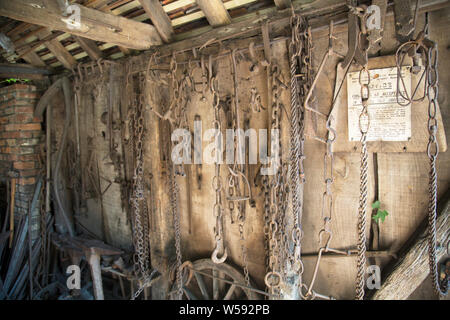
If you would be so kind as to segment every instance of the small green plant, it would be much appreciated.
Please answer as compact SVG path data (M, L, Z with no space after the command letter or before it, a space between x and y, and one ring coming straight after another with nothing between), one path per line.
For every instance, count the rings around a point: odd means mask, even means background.
M1 83L5 83L5 82L9 84L14 83L20 82L21 83L25 83L31 81L28 79L23 79L11 78L7 78L9 79L5 79L5 80L0 82Z
M379 200L378 200L373 203L372 204L372 208L377 210L376 215L372 216L372 220L373 218L378 224L380 218L383 223L386 217L389 213L385 210L381 210L380 208L381 204Z

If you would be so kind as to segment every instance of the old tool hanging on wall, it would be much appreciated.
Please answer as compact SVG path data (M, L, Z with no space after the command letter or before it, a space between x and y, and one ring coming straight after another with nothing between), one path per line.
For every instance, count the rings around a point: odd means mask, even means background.
M402 43L409 41L412 37L414 32L415 26L415 17L413 13L412 4L412 0L394 0L395 27L397 39ZM419 1L416 1L416 11L418 8Z

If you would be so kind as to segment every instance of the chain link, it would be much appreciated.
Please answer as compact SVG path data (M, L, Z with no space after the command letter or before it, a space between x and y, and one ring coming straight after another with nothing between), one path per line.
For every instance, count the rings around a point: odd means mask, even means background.
M275 166L276 170L271 177L270 182L264 181L269 187L267 196L269 197L269 206L267 219L268 224L265 228L268 233L268 241L269 259L268 263L269 269L264 278L265 282L270 294L280 296L281 292L280 290L283 283L279 259L280 255L279 250L280 250L279 235L285 233L284 226L278 224L279 221L285 219L280 219L279 215L283 214L280 209L280 203L286 202L286 195L279 192L283 188L282 181L281 142L270 144L272 166ZM281 70L276 62L272 61L269 66L270 70L271 99L271 129L280 134L281 126L281 96L283 88L280 84L284 82L281 79Z
M244 231L246 216L246 201L248 198L243 195L240 186L241 182L239 178L241 177L245 180L245 184L248 185L248 181L244 173L243 159L240 158L246 156L242 154L242 142L245 147L245 140L241 142L240 122L239 111L240 113L239 102L239 88L237 63L235 54L237 50L233 50L231 54L231 64L232 68L234 93L233 97L234 107L234 111L232 108L232 115L233 129L238 135L234 145L234 151L235 153L233 167L229 166L228 185L228 203L230 211L230 216L233 223L233 210L235 207L234 202L237 202L237 215L240 243L243 265L244 276L247 287L250 287L250 278L249 274L247 249L245 245L245 238ZM250 187L249 189L249 196L250 194Z
M216 145L215 174L212 180L212 187L215 193L215 202L213 208L213 215L215 219L214 235L215 239L215 248L211 256L212 261L217 264L223 263L227 257L227 250L224 245L223 224L223 212L222 195L223 183L220 174L222 145L221 136L220 107L220 99L218 91L218 79L212 75L212 70L210 70L210 91L212 95L212 105L214 113L213 127L216 131L215 140ZM219 254L223 255L219 259Z
M433 287L437 295L442 296L446 296L448 292L448 273L445 277L441 286L439 279L436 244L437 188L437 177L436 162L439 151L439 147L436 135L438 128L437 112L438 98L438 82L439 78L438 71L438 53L437 44L433 42L427 51L427 65L426 69L427 75L427 87L428 109L428 126L429 140L427 146L427 154L430 161L429 184L429 196L428 219L428 242L429 264L430 271Z
M143 76L139 74L138 79L139 84L134 91L134 107L131 112L130 131L133 137L134 171L132 181L132 194L130 200L130 204L133 215L133 239L135 250L135 273L138 278L145 280L149 278L150 260L149 234L148 231L148 211L144 193L144 159L143 146L145 134L144 123L145 125L144 114L144 102L143 93L145 89ZM142 291L142 287L133 296L135 299Z
M367 64L361 68L359 76L359 83L361 87L361 93L362 109L359 118L359 127L361 135L360 172L360 192L358 214L358 253L357 266L356 289L356 300L363 300L364 296L365 277L366 257L366 214L368 203L368 161L367 136L370 126L370 118L368 109L370 94L369 83L370 85L370 75ZM366 80L363 79L363 74L366 74Z
M304 153L304 109L302 108L301 97L304 97L305 89L308 90L310 85L309 80L310 70L310 48L309 36L307 32L307 23L300 15L293 14L291 21L292 36L290 44L290 72L291 80L290 84L291 94L291 119L290 164L290 180L292 196L292 208L294 225L292 232L292 240L294 244L294 252L291 263L293 264L294 270L300 276L299 285L301 286L304 268L301 258L301 240L303 236L302 223L301 225L303 208L302 205L303 198L301 188L305 181L303 165ZM299 61L301 61L304 67L303 71L300 75L301 86L299 89L299 82L297 72L301 69ZM285 249L287 249L287 240Z

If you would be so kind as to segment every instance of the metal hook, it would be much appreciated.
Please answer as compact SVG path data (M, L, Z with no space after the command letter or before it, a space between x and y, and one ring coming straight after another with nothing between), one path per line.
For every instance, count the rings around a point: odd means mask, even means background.
M218 243L211 256L211 259L214 263L219 264L223 263L227 258L227 249L225 248L223 248L222 239L221 242ZM222 248L224 252L221 258L218 258L219 251L221 250Z

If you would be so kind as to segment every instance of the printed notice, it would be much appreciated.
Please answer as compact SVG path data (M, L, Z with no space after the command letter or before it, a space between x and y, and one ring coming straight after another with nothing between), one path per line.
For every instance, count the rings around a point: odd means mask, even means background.
M411 137L411 105L403 106L401 104L405 104L405 100L399 96L400 105L397 101L396 93L397 89L397 70L395 66L390 68L376 69L370 70L370 83L369 85L370 93L368 109L370 120L370 124L367 139L369 141L408 141ZM359 71L348 73L347 78L348 108L348 132L350 141L359 141L361 136L359 125L359 117L362 109L361 96L359 80ZM405 90L410 94L411 88L411 74L409 65L401 69L404 85L400 80L400 85L403 95ZM363 72L363 83L367 81L367 76Z

